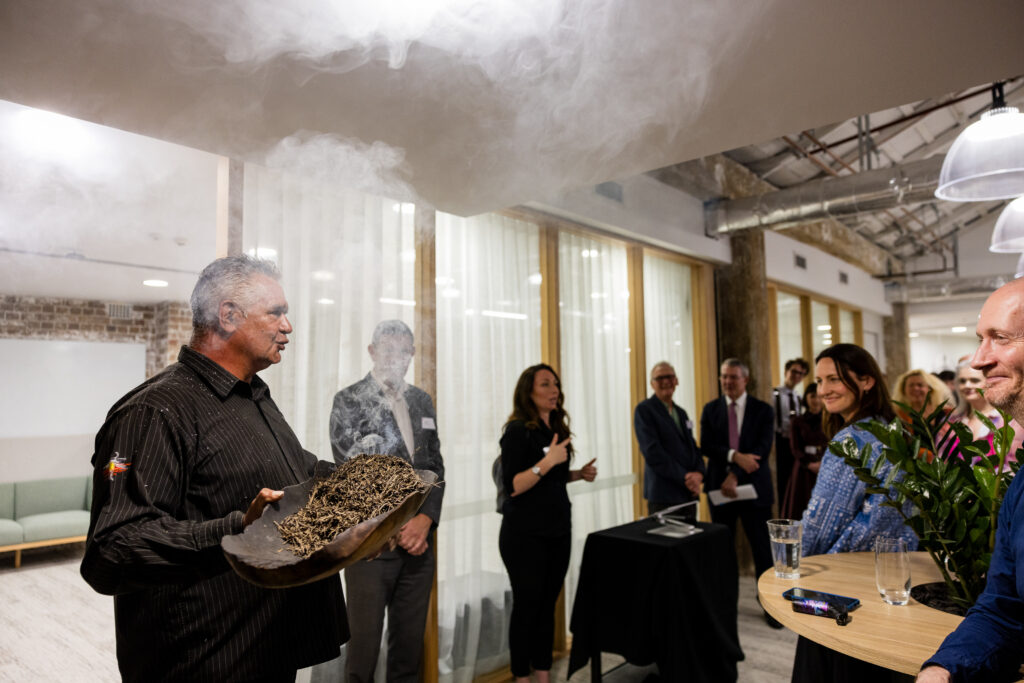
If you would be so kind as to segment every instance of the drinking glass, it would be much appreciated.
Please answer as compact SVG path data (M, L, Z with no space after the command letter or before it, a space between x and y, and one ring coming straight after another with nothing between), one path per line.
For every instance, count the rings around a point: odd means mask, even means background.
M881 596L885 602L895 605L906 605L909 601L909 597L911 582L910 561L906 541L898 538L877 537L874 544L875 561L876 585Z
M786 579L795 579L800 577L799 569L801 554L802 524L800 520L780 519L774 519L767 522L769 533L776 577Z

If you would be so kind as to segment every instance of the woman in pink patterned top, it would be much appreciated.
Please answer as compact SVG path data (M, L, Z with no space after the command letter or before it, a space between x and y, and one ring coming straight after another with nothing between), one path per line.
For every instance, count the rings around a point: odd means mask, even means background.
M994 454L993 435L988 428L977 416L976 412L986 415L998 429L1004 424L999 412L988 401L979 390L985 387L985 379L981 371L973 369L967 361L958 365L956 381L957 390L964 400L952 420L967 425L974 435L975 440L986 439L990 446L989 455ZM1015 453L1024 441L1024 429L1014 421L1010 421L1015 433L1007 461L1015 460Z

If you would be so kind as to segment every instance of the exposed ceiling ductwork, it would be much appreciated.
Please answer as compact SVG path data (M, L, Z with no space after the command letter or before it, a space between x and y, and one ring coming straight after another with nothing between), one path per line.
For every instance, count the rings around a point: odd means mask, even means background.
M1007 273L973 278L955 278L899 283L888 283L886 289L886 299L891 302L919 303L930 302L945 302L957 300L983 300L996 289L1015 279L1013 274Z
M705 212L706 230L708 234L722 234L759 227L779 229L828 218L838 219L860 213L874 212L895 207L933 200L943 160L943 155L936 155L923 160L890 166L881 169L809 182L786 189L733 200L713 200L707 203Z

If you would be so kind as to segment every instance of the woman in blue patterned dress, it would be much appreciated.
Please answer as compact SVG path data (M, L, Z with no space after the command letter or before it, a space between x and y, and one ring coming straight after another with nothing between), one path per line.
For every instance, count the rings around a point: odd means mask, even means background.
M827 450L822 459L818 477L803 519L803 555L872 550L875 537L879 536L898 537L906 540L910 549L916 549L916 537L895 508L880 506L887 496L880 494L865 494L866 484L860 481L840 457ZM856 425L873 418L890 422L895 416L883 378L875 360L867 351L853 344L838 344L824 350L815 360L819 397L823 400L825 415L825 433L836 443L852 438L859 449L870 443L874 458L881 457L882 445L874 436ZM885 463L877 476L884 479L892 465Z
M866 486L840 457L827 451L823 457L809 505L803 516L803 557L818 554L872 550L875 538L881 536L904 538L911 550L916 549L917 540L896 509L880 505L887 498L880 494L866 495ZM834 443L853 438L859 449L870 444L874 459L882 456L882 445L872 434L855 426L859 423L873 418L889 422L896 417L879 366L868 352L854 344L838 344L824 350L816 359L815 369L819 395L824 405L824 430ZM844 655L801 637L797 644L792 679L794 683L817 681L845 682L870 680L876 683L907 679L904 675ZM885 478L891 465L885 462L878 476Z

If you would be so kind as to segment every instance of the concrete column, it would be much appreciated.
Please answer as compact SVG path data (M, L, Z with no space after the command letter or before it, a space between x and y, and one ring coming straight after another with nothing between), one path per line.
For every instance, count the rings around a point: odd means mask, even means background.
M772 384L771 376L769 299L766 284L766 264L763 232L759 230L748 230L730 237L732 264L715 270L717 320L718 362L730 357L737 357L748 365L751 374L747 389L749 394L770 403ZM736 534L736 549L740 572L745 575L753 575L754 567L748 541L738 524ZM769 463L775 471L774 448Z
M751 373L748 393L762 400L770 401L772 385L771 370L769 297L766 285L766 266L763 231L751 230L730 237L732 256L731 265L717 269L715 273L719 362L729 357L739 358L747 364Z
M907 311L907 304L902 302L891 303L893 314L883 318L883 346L885 357L886 377L890 390L898 376L910 369L909 322Z

